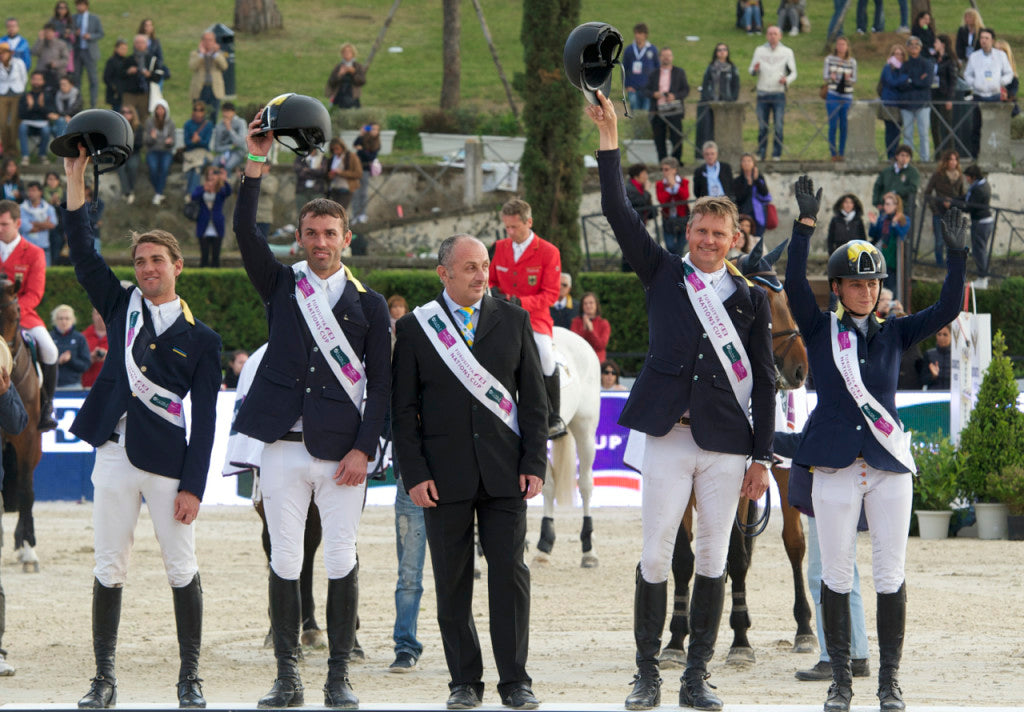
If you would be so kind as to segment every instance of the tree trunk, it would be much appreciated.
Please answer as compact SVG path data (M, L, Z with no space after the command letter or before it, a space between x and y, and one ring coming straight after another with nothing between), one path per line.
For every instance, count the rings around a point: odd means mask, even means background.
M440 102L440 110L446 111L458 108L460 96L461 64L460 51L461 22L460 17L460 0L443 0L443 75Z
M235 0L234 30L239 33L255 34L272 29L279 29L283 27L283 18L277 7L276 0Z

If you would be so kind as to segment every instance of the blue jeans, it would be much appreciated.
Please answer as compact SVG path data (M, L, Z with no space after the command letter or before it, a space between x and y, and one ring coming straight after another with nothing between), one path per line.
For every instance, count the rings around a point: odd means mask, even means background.
M820 660L826 662L830 661L824 638L821 598L821 558L815 517L806 517L807 526L806 530L808 561L807 577L812 597L815 603L817 633L820 649ZM854 567L854 583L850 595L851 631L851 659L866 659L868 655L868 643L864 612L863 600L861 596L859 571L855 562Z
M742 19L743 27L749 30L754 28L761 29L762 27L762 20L760 8L758 5L749 5L743 8Z
M149 150L146 156L146 159L150 180L156 194L163 194L165 189L167 179L173 159L172 153L168 151Z
M396 548L399 566L395 597L396 615L393 633L395 653L407 652L418 658L424 648L416 637L417 623L421 597L423 592L422 577L425 558L426 540L423 509L413 504L399 476L396 480L395 520Z
M900 27L909 27L909 19L908 0L898 0L898 2L900 13Z
M858 0L856 12L856 17L857 29L863 32L867 32L867 10L868 0ZM871 30L877 32L884 31L884 16L882 0L874 0L874 21Z
M839 25L839 15L846 3L846 0L833 0L834 4L834 13L830 21L827 32L827 37L832 38L834 31L836 36L844 35L842 25Z
M757 94L756 111L759 126L758 135L758 147L757 151L760 161L765 159L767 148L769 117L774 115L774 141L772 153L773 158L781 156L783 144L783 130L786 100L784 91L775 93L761 93Z
M943 237L942 216L938 215L933 212L932 217L934 244L934 254L936 266L945 268L946 264L944 253L944 249L945 245Z
M926 162L930 161L931 154L930 149L930 104L922 107L911 109L901 108L900 113L903 126L903 141L909 146L913 145L914 127L916 123L919 140L919 156L921 161Z
M646 96L640 88L633 92L627 92L628 101L631 109L635 111L648 111L650 108L650 97Z
M52 136L55 138L62 136L66 133L66 128L68 123L62 116L53 121L52 128Z
M29 140L30 132L39 136L38 155L41 160L46 160L50 138L51 131L48 123L40 127L29 126L24 122L20 122L18 126L18 131L22 157L27 158L30 152L30 145Z
M990 260L989 243L994 230L994 222L979 223L972 221L970 230L971 236L971 251L974 256L975 262L980 276L987 276Z
M678 233L663 229L663 237L666 249L673 254L681 255L685 248L685 232Z
M828 118L828 137L831 156L844 156L848 127L847 118L853 97L829 92L826 99L826 107Z

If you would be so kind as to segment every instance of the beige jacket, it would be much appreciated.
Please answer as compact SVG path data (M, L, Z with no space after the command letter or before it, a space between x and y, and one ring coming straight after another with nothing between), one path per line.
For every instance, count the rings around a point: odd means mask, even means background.
M196 50L192 50L189 59L189 68L192 73L190 85L190 96L192 100L198 99L204 85L205 63L204 57ZM214 55L211 70L211 86L214 96L219 100L224 98L225 94L223 71L227 69L228 65L227 57L221 50Z

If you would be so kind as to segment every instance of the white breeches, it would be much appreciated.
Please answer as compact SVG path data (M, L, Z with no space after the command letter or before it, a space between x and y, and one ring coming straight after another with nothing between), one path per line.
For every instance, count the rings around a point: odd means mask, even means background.
M695 526L695 570L698 575L710 578L720 577L725 571L730 534L735 517L746 465L746 456L704 451L694 441L689 427L677 424L667 435L660 437L647 436L643 460L642 516L643 544L641 558L641 572L645 581L655 583L666 581L670 572L673 553L678 530L692 491L695 495L698 520Z
M554 375L556 365L554 350L553 337L549 335L539 333L534 330L533 335L538 351L543 374L545 377Z
M899 474L875 469L859 457L853 464L838 470L815 466L812 499L818 531L822 565L822 581L834 592L844 594L851 591L854 579L855 547L860 510L863 502L872 542L872 560L875 591L881 594L895 593L903 583L905 562L912 503L912 476L908 473Z
M135 530L144 497L160 548L169 584L176 589L188 585L198 571L194 542L194 524L185 525L173 519L175 500L178 494L179 480L143 471L131 465L123 446L109 442L97 447L95 463L91 478L94 488L93 518L95 553L94 577L105 587L119 587L125 584Z
M51 335L45 326L36 326L28 330L36 344L40 361L44 364L49 365L56 364L58 357L58 351Z
M271 568L282 579L299 580L303 562L305 523L311 496L319 509L322 523L325 566L328 579L345 578L356 565L356 541L364 498L365 482L359 486L338 485L333 478L339 463L315 458L309 454L302 442L279 441L265 446L262 457L260 485L271 543Z

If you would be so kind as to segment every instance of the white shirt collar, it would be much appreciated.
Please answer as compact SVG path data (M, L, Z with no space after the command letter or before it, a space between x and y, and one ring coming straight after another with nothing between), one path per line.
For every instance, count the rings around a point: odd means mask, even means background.
M152 318L154 331L156 336L160 335L176 321L183 311L180 298L174 299L159 305L155 305L147 298L144 300Z
M722 268L712 273L708 273L695 266L690 257L689 252L683 259L695 270L701 279L712 286L723 302L736 291L736 285L729 275L727 267L723 264Z
M319 277L309 269L307 264L307 269L303 271L311 281L323 290L331 307L335 307L341 296L347 283L347 279L344 266L340 269L325 279Z
M6 243L0 242L0 257L5 261L10 258L11 255L20 242L22 238L19 233L10 243Z
M535 234L531 229L530 234L526 240L521 243L518 243L513 240L513 245L514 260L518 261L533 241Z

